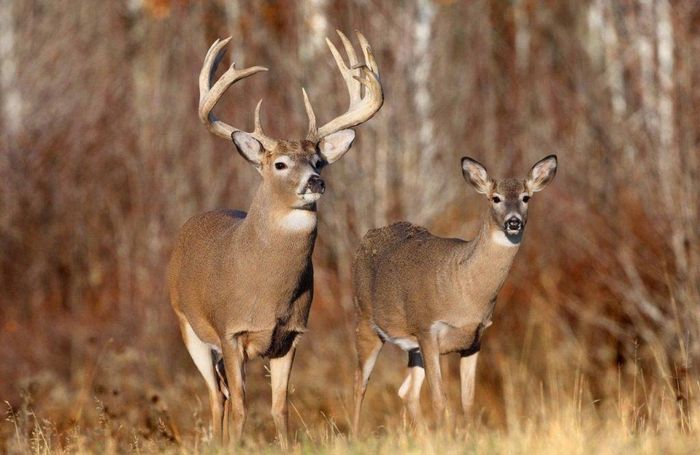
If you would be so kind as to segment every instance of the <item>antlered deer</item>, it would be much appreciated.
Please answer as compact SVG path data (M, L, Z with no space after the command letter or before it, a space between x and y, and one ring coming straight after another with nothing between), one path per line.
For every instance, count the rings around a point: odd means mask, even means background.
M383 94L377 65L367 40L358 32L358 36L365 62L360 64L351 42L338 31L347 54L348 65L331 41L327 42L349 91L350 101L348 111L318 128L312 107L304 90L303 95L310 128L305 139L297 141L277 140L265 135L260 123L260 102L255 110L255 130L251 133L243 132L217 119L211 112L226 90L235 82L267 69L258 66L237 70L233 64L212 86L214 73L230 38L214 43L206 55L199 79L200 96L199 117L213 134L232 140L238 151L263 177L247 213L230 210L214 211L194 216L181 229L170 262L168 276L171 304L177 316L186 347L207 384L211 407L213 434L224 442L240 439L246 413L244 398L244 365L247 359L261 356L270 358L272 397L271 411L281 445L287 446L287 387L297 341L306 328L313 290L313 267L311 258L317 231L317 201L325 191L325 184L319 175L322 167L338 160L348 151L355 137L352 128L370 119L383 105Z
M476 361L484 328L489 327L496 299L521 243L527 216L529 201L533 194L541 190L554 178L557 167L557 157L551 155L534 164L525 180L507 179L497 181L491 178L483 166L471 158L462 158L462 171L465 179L479 192L487 196L490 206L479 232L472 241L434 236L426 230L404 221L369 231L364 237L356 254L353 266L354 296L357 314L356 343L358 358L354 395L353 431L357 434L361 407L368 381L381 348L387 341L396 344L408 353L408 375L398 391L415 423L421 421L419 393L426 374L438 423L442 422L445 409L445 397L442 386L439 355L453 352L460 352L461 399L464 412L468 412L473 402Z

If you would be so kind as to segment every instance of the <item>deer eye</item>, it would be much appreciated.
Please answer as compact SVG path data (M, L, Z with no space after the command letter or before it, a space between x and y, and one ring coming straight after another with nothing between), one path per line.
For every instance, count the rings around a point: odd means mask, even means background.
M530 199L530 196L526 195L524 197L523 195L522 201L523 203L527 203Z
M275 169L280 170L288 169L286 168L288 167L285 163L281 162L278 162L276 163L275 164Z
M497 196L493 196L492 199L493 202L495 203L499 203L501 202L501 198Z

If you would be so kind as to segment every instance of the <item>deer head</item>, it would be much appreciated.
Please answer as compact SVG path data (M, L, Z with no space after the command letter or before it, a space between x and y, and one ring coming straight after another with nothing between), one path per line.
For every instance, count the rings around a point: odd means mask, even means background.
M516 244L519 240L526 224L529 202L534 193L542 190L550 183L556 174L557 166L557 156L549 155L536 163L531 169L526 179L516 179L512 178L496 180L489 176L485 167L477 161L468 157L462 157L462 172L465 180L473 186L477 192L486 195L490 202L490 218L493 223L500 228L507 237Z
M360 64L352 44L344 34L338 31L348 57L348 65L331 41L326 40L348 89L350 101L347 111L319 128L316 124L316 118L306 91L301 89L309 122L308 132L305 139L296 141L274 139L264 134L260 119L261 99L255 110L255 127L253 132L242 131L217 119L211 111L226 90L237 81L268 69L258 66L237 70L234 63L212 86L216 69L231 38L216 41L210 48L205 58L199 79L200 96L199 109L199 118L213 134L233 141L238 151L262 176L264 186L274 195L274 199L286 208L315 210L315 203L325 191L325 184L320 175L321 169L341 158L350 149L356 133L351 128L367 121L380 109L383 103L383 94L377 65L368 42L362 34L357 33L364 57L364 63Z

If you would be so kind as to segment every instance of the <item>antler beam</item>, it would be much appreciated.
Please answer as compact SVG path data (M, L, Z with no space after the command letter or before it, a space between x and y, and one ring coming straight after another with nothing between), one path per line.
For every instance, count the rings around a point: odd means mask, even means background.
M212 111L226 90L236 82L262 71L268 71L266 67L256 66L237 70L233 62L228 69L212 86L215 72L225 52L225 48L231 39L230 37L223 40L216 40L208 50L199 77L199 89L200 93L199 110L199 118L213 134L230 140L233 132L242 131L216 118ZM277 141L265 135L260 124L260 112L261 100L258 104L255 111L255 131L251 135L262 144L265 149L270 150L276 146Z
M354 127L367 121L380 109L383 103L383 92L377 64L368 41L360 32L356 32L364 55L364 63L360 64L352 44L344 34L338 30L337 32L343 44L348 60L347 64L334 44L327 37L326 41L348 89L350 100L349 106L346 112L330 121L319 128L316 125L316 118L311 104L304 89L303 93L305 106L309 120L309 128L307 139L316 141L330 134L343 129Z

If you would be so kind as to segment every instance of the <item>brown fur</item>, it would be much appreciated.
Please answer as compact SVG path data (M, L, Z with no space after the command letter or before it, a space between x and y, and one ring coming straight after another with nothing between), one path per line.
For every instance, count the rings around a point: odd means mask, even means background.
M311 258L316 236L316 204L304 199L299 191L310 176L317 176L324 163L323 148L309 141L276 141L274 150L265 150L249 136L244 136L241 145L234 139L240 153L258 169L264 179L255 193L249 212L218 210L195 216L184 225L176 241L167 273L172 306L179 319L184 340L209 389L214 433L225 441L239 439L245 419L244 364L248 359L260 356L270 357L273 397L272 412L281 442L286 446L287 430L287 384L294 355L294 347L299 335L305 331L313 294L313 267ZM342 132L325 139L340 151L348 149L354 135ZM291 214L301 218L302 223L284 223ZM274 166L282 161L286 166L282 171Z
M232 140L241 156L255 167L264 179L254 196L249 213L221 210L195 216L186 223L177 239L168 270L168 279L172 306L179 320L183 339L193 360L206 382L209 390L214 438L235 443L240 437L245 419L244 365L247 359L258 356L270 357L270 376L272 392L272 414L282 448L288 447L287 400L288 384L298 335L305 331L313 292L313 267L311 259L316 236L316 202L325 191L325 184L319 174L322 167L338 160L348 151L355 137L352 128L370 119L383 105L383 94L376 62L366 39L358 32L365 64L357 64L357 55L346 35L338 31L347 55L348 65L331 41L327 42L348 89L350 103L347 111L319 127L306 91L302 90L309 123L307 138L300 141L278 140L265 135L260 120L261 100L256 107L254 132L244 132L216 118L212 110L226 90L237 81L267 69L257 66L237 70L233 64L214 82L216 69L231 38L215 41L206 54L199 78L199 118L211 133Z
M527 199L550 181L556 168L556 159L549 158L545 164L551 171L537 187L532 186L533 170L543 170L535 166L526 180L507 179L497 182L489 178L484 168L476 162L463 163L466 179L491 200L491 206L475 239L471 241L435 236L423 228L404 221L369 231L363 239L356 253L353 268L354 296L357 314L356 342L358 353L358 369L356 377L354 427L357 432L361 403L375 359L384 342L394 341L405 349L420 349L431 390L433 403L440 419L445 407L439 368L439 354L458 352L465 358L478 352L483 330L490 325L496 299L513 262L522 238L522 228L518 234L506 234L506 225L509 218L517 216L524 226L527 220ZM409 371L405 390L412 390L407 403L414 418L420 417L414 373ZM470 397L464 397L465 408L471 405ZM423 367L411 364L409 369ZM469 389L469 384L464 384L463 390Z
M311 259L316 233L315 227L309 231L291 231L277 227L276 220L295 205L293 187L299 179L293 176L288 179L264 179L256 193L248 213L226 210L214 211L195 216L184 225L176 242L169 269L169 279L173 308L188 320L199 337L205 342L220 348L224 340L243 335L244 350L249 358L257 356L271 349L270 340L274 329L302 333L305 329L312 295L313 269ZM265 153L263 168L266 173L273 172L270 165L278 156L285 155L304 163L316 152L313 144L281 143L279 150ZM274 302L273 306L260 303ZM315 207L309 209L315 215Z

